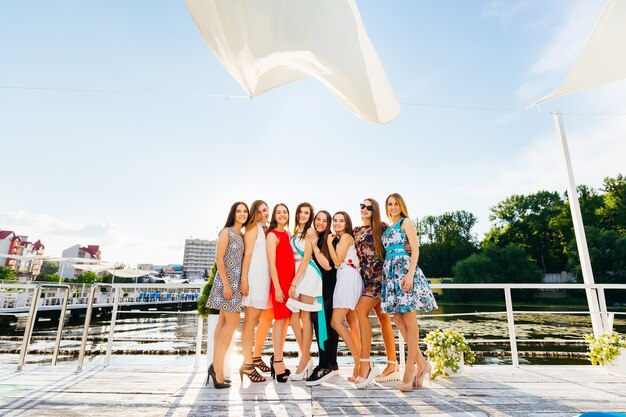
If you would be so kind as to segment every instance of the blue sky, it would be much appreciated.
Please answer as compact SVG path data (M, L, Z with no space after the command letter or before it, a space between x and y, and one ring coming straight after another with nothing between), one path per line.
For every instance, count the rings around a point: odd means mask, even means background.
M604 177L626 172L626 116L566 113L626 113L625 82L554 100L527 112L475 110L467 107L522 109L556 88L576 60L607 0L436 1L406 0L357 0L363 20L403 109L398 119L382 126L363 121L344 109L322 85L312 78L278 88L255 100L222 97L245 95L207 49L181 0L119 1L32 1L0 2L0 159L4 178L0 204L0 226L45 242L48 255L59 255L62 249L76 244L101 244L104 259L128 263L181 263L185 237L215 238L233 201L263 198L271 204L285 201L293 210L300 201L310 201L316 209L347 210L358 224L358 203L367 196L383 201L391 191L405 195L412 218L463 209L479 216L478 237L489 229L489 208L513 193L565 189L565 177L550 111L561 110L564 114L577 182L599 187Z

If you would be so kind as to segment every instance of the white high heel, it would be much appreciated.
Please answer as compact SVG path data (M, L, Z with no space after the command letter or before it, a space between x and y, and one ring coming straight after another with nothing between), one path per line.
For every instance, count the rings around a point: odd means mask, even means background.
M312 358L310 358L304 370L300 373L292 373L289 378L293 381L301 381L306 379L311 373L314 368L314 363Z
M366 359L361 357L360 362L366 362L370 363L370 368L368 374L364 380L361 376L357 376L356 380L354 381L354 385L356 389L361 389L366 388L379 373L378 369L375 365L371 363L369 358Z

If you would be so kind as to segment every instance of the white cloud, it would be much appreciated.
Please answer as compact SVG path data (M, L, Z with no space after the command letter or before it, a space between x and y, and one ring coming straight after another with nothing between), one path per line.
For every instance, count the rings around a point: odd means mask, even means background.
M120 226L113 223L97 223L87 224L71 223L45 214L22 211L15 212L0 212L0 227L4 230L11 230L18 234L29 236L29 240L34 241L40 239L46 247L46 255L59 256L64 249L76 244L87 245L100 245L104 260L126 263L132 265L145 262L162 263L173 263L182 262L183 244L160 242L138 235L126 232Z

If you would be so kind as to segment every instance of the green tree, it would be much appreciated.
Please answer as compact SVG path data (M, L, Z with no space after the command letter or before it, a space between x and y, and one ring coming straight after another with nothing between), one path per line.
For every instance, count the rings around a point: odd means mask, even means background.
M620 174L615 178L605 177L602 190L604 191L604 205L600 210L600 214L602 218L602 224L604 229L613 229L622 236L626 236L626 177Z
M487 244L480 252L458 262L453 268L456 283L534 283L541 282L543 276L542 272L528 255L523 248L513 245L502 247L492 244ZM450 292L449 298L456 300L463 301L493 299L502 299L503 290L456 290ZM520 298L528 298L530 294L522 294Z
M165 275L164 269L162 268L161 268L158 274L158 277L163 278Z
M98 276L96 273L89 271L84 271L76 277L74 281L78 283L84 283L91 284L95 282L98 282L100 278Z
M205 269L203 274L202 277L206 280L207 280L209 276L208 269Z
M494 222L492 229L487 233L484 242L493 243L501 247L505 247L512 244L524 248L537 263L544 272L559 272L565 269L567 265L567 258L566 249L569 241L563 232L563 224L557 220L562 218L562 214L566 209L565 202L557 192L540 191L529 195L512 195L491 208L490 220Z
M0 266L0 280L14 280L15 278L15 272L14 270L7 267L2 266L1 268Z
M455 263L478 251L476 235L471 232L477 222L476 216L466 211L455 211L436 216L429 215L415 221L420 239L420 254L419 265L429 276L440 277L452 277L452 268Z
M44 260L41 267L40 274L41 276L45 276L52 275L58 273L59 267L59 263L57 262L46 261Z

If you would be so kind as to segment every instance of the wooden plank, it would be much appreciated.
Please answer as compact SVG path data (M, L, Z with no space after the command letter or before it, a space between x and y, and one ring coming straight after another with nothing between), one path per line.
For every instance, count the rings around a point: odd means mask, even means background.
M626 378L607 374L601 369L588 366L531 366L516 368L505 366L478 366L467 368L464 377L436 380L429 386L407 393L394 390L394 383L376 384L366 390L355 390L345 379L351 372L351 366L341 370L342 374L317 387L307 387L301 382L281 384L271 381L253 384L246 380L241 385L237 374L232 376L234 386L227 390L218 390L204 386L206 375L189 367L159 366L117 366L105 368L93 366L76 375L72 364L63 364L56 367L30 365L24 372L17 372L7 366L0 366L0 408L5 416L80 416L87 415L110 416L123 414L131 416L241 416L250 417L260 415L291 416L354 416L377 415L480 416L523 416L570 417L590 410L626 411Z

